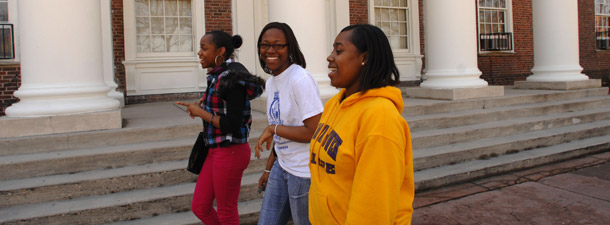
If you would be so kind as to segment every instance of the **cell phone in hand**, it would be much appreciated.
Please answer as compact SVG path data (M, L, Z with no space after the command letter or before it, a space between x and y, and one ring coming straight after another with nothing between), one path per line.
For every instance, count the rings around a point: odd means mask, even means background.
M258 192L259 194L263 192L264 190L265 192L265 189L266 183L261 183L263 184L259 187Z

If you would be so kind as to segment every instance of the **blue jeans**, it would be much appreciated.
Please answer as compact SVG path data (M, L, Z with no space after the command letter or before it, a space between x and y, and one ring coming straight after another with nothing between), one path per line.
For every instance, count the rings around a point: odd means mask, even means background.
M276 161L271 171L266 187L260 214L258 224L261 225L286 225L291 216L295 225L310 225L308 213L308 196L311 179L309 178L297 177L285 171Z

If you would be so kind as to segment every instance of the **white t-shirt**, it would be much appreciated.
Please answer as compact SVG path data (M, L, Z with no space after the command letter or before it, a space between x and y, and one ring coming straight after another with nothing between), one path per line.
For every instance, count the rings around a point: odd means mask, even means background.
M297 64L293 64L277 76L273 76L266 81L267 103L267 113L269 124L272 125L277 124L289 126L304 126L303 121L324 111L316 81L304 68ZM302 143L296 142L274 135L275 149L280 166L285 170L293 175L300 177L311 177L308 165L310 148L308 143Z

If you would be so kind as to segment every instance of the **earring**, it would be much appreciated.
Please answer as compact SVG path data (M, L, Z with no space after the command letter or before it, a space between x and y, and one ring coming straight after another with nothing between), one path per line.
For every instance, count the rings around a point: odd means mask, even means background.
M265 64L264 69L263 70L268 73L270 74L273 72L267 67L269 66Z
M365 64L365 62L362 62L361 65L364 66Z
M225 60L224 57L225 56L219 55L218 54L215 58L214 64L215 63L217 62L217 58L220 56L222 57L222 60L220 64L217 65L219 65L224 63Z

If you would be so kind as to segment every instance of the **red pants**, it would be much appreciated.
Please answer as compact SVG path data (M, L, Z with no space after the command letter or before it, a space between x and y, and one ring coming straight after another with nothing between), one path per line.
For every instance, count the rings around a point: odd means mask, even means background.
M236 144L226 147L210 148L205 162L199 175L196 185L192 202L192 211L205 225L228 224L239 224L239 216L237 206L243 172L247 167L250 161L251 154L251 150L248 144ZM214 209L213 204L215 198L217 210Z

